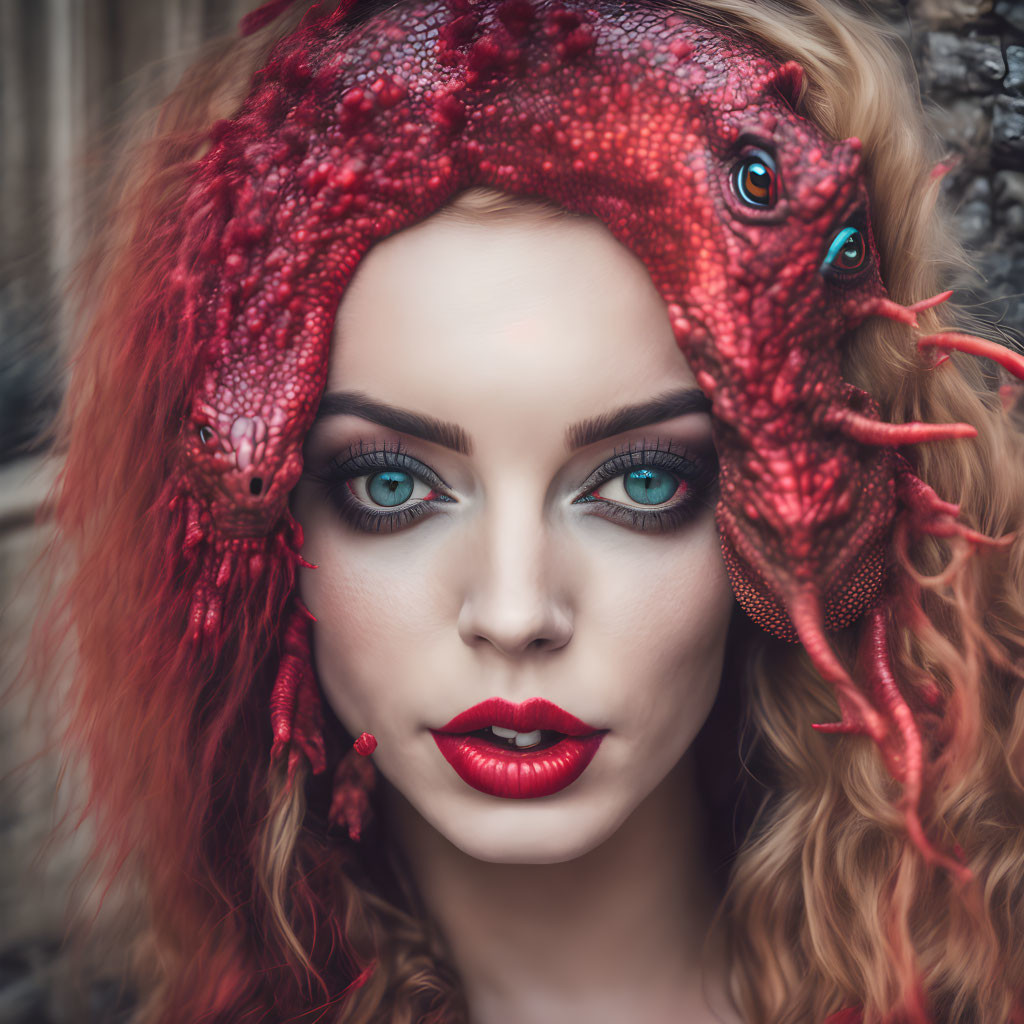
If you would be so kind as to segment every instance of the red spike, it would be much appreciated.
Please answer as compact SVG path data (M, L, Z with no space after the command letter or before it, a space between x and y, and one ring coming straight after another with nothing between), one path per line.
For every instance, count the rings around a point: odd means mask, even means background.
M916 327L916 306L905 307L885 296L874 296L852 305L848 312L852 318L861 319L871 316L882 316L891 320Z
M941 515L957 518L961 512L958 504L941 499L931 487L913 473L908 464L904 462L898 471L896 483L899 496L902 503L920 513L930 515Z
M834 686L841 713L841 721L834 723L816 723L811 726L822 732L863 733L878 742L885 736L881 718L868 703L834 653L824 631L823 616L820 598L806 585L789 607L790 616L799 636L815 667L825 680Z
M203 623L206 613L206 604L199 592L193 596L190 606L188 636L190 644L195 647L199 644L203 633Z
M931 180L941 179L962 163L962 158L958 155L953 155L946 160L938 162L932 169L929 176Z
M1015 381L1000 386L998 393L1003 411L1009 413L1016 407L1024 391L1020 384Z
M998 538L993 538L970 528L958 520L960 509L958 505L942 500L933 489L918 477L905 465L897 472L896 483L897 495L904 508L910 528L917 533L942 538L958 536L978 545L997 548L1006 547L1014 541L1015 534L1008 534Z
M915 314L937 306L947 301L953 294L953 290L947 290L929 298L921 300L908 306L907 309L911 311Z
M310 654L307 642L305 655L301 664L293 726L293 738L306 757L314 774L320 774L326 770L326 757L322 729L322 705L310 662ZM290 769L297 756L297 752L293 750L290 760Z
M186 555L190 555L204 539L204 532L201 519L201 505L189 496L186 500L186 526L183 547Z
M918 339L918 348L935 347L958 351L992 360L1020 379L1024 379L1024 357L1002 345L970 335L949 331L924 336Z
M222 556L215 580L215 586L219 589L223 589L231 578L233 567L234 557L234 546L229 543L226 547Z
M960 423L937 424L918 422L911 422L895 424L880 421L843 407L829 418L847 437L862 443L887 447L936 441L977 437L977 429L969 424Z
M803 67L797 61L791 60L782 64L775 75L773 83L789 105L795 109L799 100L805 73Z

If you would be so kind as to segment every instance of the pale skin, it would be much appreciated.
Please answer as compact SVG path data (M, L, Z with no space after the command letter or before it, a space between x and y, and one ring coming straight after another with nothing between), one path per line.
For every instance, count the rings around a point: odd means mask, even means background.
M724 994L728 958L708 935L719 897L702 851L703 824L690 748L718 692L733 601L713 524L714 458L709 415L693 406L696 381L673 338L664 307L642 264L595 220L549 219L529 210L476 223L442 213L378 245L363 261L340 306L326 394L330 395L306 445L306 473L293 505L306 534L302 595L316 617L314 661L328 702L350 732L375 734L384 808L416 886L462 980L473 1024L740 1021ZM490 696L516 702L541 696L607 733L585 773L562 791L531 800L496 797L469 787L442 757L429 731ZM351 464L361 454L392 461L398 446L413 491L399 507L375 504L373 467ZM636 499L630 466L654 467L668 500ZM448 433L423 439L422 421L379 423L383 406L449 424ZM372 514L422 512L393 531L351 519L368 508ZM625 452L629 462L595 484L593 473ZM608 418L626 407L635 410L630 424ZM375 404L354 411L352 395Z

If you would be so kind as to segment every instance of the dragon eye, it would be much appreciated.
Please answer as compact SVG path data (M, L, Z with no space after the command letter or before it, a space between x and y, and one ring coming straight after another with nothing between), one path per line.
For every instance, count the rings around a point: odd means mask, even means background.
M215 435L213 429L206 425L204 425L199 428L198 434L201 444L205 445L212 441Z
M765 209L774 205L777 191L777 171L774 159L767 153L761 150L753 150L738 163L733 172L733 182L736 193L745 204L757 208Z
M847 274L858 272L865 264L867 257L867 245L863 233L857 228L848 226L839 231L833 239L829 247L828 252L822 265L822 269Z

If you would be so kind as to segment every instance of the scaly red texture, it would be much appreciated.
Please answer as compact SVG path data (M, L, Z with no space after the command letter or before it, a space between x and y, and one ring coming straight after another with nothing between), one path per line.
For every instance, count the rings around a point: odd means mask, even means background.
M717 515L726 565L739 602L758 623L777 636L800 641L837 694L842 719L816 728L871 736L903 790L909 834L925 855L966 879L966 867L931 847L917 819L923 759L921 735L889 667L885 586L894 523L912 533L991 543L957 521L958 509L933 494L896 450L901 445L974 435L968 424L883 423L875 400L842 379L840 361L844 338L868 317L883 316L907 325L907 347L915 344L916 314L947 297L938 295L904 308L889 299L879 274L857 138L833 141L795 112L803 73L794 62L780 64L747 41L668 12L598 1L585 6L545 0L427 0L401 5L363 22L351 1L330 14L315 10L275 49L238 116L215 126L212 148L197 167L187 203L178 265L168 287L180 289L186 314L181 342L193 356L195 390L178 442L173 497L183 510L183 548L203 565L190 616L197 650L216 650L232 627L222 613L230 589L255 583L271 561L291 580L301 544L286 504L301 471L301 446L324 387L335 311L359 261L373 243L423 219L470 185L541 197L599 220L643 261L664 301L677 342L710 400L722 483ZM300 611L286 615L281 667L274 699L275 749L298 737L316 771L324 767L317 745L293 719L311 679ZM987 355L1024 377L1024 360L990 343L949 331L916 339L916 345ZM859 683L843 665L826 635L870 612Z

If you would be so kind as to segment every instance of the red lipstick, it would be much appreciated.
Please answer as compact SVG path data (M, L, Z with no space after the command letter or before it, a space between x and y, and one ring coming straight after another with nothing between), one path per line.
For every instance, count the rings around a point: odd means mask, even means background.
M546 796L564 789L579 777L593 758L607 730L597 730L550 702L540 698L532 698L518 705L499 698L491 698L464 711L440 728L431 732L442 754L463 781L481 792L504 798L529 798ZM492 726L517 733L519 741L538 731L541 736L524 746L518 746L511 737L504 739L490 732Z

